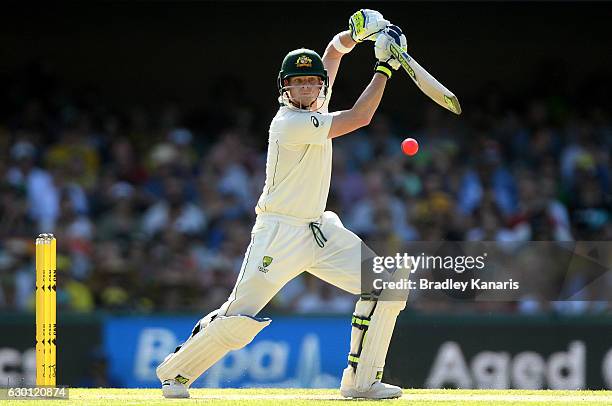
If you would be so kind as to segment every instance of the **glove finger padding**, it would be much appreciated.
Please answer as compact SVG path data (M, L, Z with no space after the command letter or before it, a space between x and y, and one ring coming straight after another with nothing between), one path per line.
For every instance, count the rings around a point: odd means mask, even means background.
M394 25L390 25L384 29L375 42L375 55L377 59L390 65L394 70L398 70L402 64L393 57L390 48L390 43L394 42L398 45L405 51L407 51L407 41L405 36L402 32L400 28Z
M389 25L389 21L384 19L381 13L377 11L368 9L360 9L349 18L349 27L352 39L357 42L361 42L367 40L376 41L379 32Z

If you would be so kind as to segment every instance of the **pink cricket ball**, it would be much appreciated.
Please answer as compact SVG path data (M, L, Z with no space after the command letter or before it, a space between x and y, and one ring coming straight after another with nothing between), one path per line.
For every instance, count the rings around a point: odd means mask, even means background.
M418 143L415 139L411 138L407 138L401 143L401 147L404 154L411 156L415 155L418 151L419 147Z

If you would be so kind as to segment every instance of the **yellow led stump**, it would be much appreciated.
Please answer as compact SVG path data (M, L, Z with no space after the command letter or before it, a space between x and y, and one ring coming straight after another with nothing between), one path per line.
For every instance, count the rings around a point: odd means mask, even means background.
M36 386L56 386L56 240L53 234L40 234L36 240Z

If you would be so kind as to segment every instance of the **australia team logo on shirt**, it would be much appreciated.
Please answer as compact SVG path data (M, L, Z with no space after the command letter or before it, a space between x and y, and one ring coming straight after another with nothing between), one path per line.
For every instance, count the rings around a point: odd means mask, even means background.
M262 266L260 266L259 265L258 270L264 273L266 273L270 270L266 268L273 262L273 258L269 256L264 256L262 262Z

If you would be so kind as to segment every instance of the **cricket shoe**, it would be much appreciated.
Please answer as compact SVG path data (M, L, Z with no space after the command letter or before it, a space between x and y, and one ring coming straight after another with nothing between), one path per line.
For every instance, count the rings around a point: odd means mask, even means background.
M393 385L380 382L382 381L377 380L372 384L368 390L362 392L357 390L354 383L355 375L353 368L349 365L343 372L340 390L342 396L348 398L380 399L388 399L397 398L402 396L402 390L400 387Z
M162 393L165 398L189 398L190 396L188 389L186 385L182 384L174 379L165 380L162 384Z

